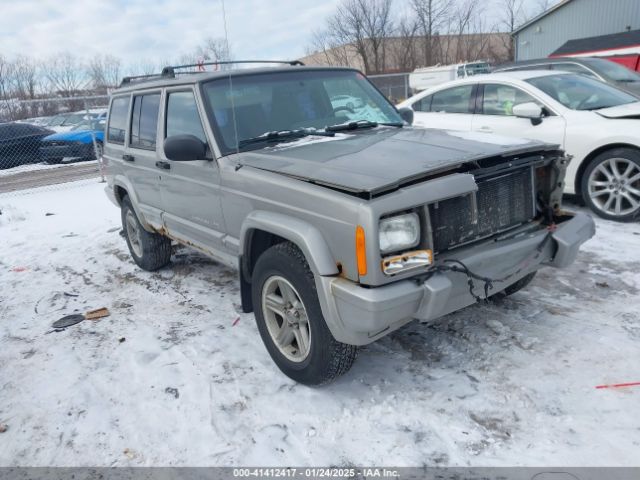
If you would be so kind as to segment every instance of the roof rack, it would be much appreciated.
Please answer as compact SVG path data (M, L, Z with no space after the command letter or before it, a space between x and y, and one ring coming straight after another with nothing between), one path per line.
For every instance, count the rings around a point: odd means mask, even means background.
M198 68L198 71L194 72L180 72L183 73L201 73L205 72L204 67L211 65L249 64L270 64L275 63L280 64L284 64L292 66L304 66L304 63L298 60L287 61L277 60L238 60L236 61L223 61L201 62L193 64L188 64L172 66L165 66L159 74L154 74L131 76L124 77L120 85L121 86L128 85L134 83L148 81L156 79L169 78L175 78L176 70L191 68Z
M127 76L122 79L120 86L146 81L150 81L150 80L163 78L162 74L144 74L146 75Z
M289 61L273 60L239 60L235 61L223 61L203 62L173 66L165 66L160 74L164 77L170 77L175 75L175 70L189 68L200 68L204 69L205 66L212 65L246 64L271 64L269 63L286 64L292 66L304 66L304 63L298 60Z

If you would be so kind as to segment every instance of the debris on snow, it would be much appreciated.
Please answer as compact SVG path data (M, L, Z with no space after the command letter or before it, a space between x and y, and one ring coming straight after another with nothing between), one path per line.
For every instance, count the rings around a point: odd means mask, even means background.
M168 394L173 396L174 398L178 399L180 395L179 392L178 388L168 387L163 391Z

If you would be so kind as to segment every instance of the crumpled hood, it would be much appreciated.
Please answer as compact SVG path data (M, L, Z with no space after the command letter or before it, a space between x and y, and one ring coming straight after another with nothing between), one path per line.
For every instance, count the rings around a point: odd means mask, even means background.
M449 131L430 129L381 127L376 129L339 133L334 137L307 137L258 150L237 154L236 158L239 164L287 175L356 193L376 193L394 188L403 183L474 160L496 156L515 155L534 151L555 150L558 146L531 141L481 133Z
M597 110L596 113L604 117L609 118L634 118L632 117L640 118L640 101L613 107L605 108Z

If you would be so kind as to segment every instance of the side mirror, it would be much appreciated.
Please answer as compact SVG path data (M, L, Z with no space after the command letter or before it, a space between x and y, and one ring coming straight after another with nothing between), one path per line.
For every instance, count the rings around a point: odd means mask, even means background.
M411 108L407 107L403 107L398 109L398 113L399 113L402 119L410 125L412 125L414 120L414 112Z
M167 158L174 161L188 161L205 159L206 155L206 145L194 135L174 135L165 139L164 144L164 151Z
M531 120L532 124L537 125L541 123L543 115L543 110L541 106L533 102L528 102L516 105L512 109L514 116L521 118L527 118Z

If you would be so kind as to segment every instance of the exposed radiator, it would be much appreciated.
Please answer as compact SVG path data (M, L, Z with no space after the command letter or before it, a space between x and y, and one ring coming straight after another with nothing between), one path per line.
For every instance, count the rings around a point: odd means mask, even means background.
M433 234L434 250L438 252L447 250L457 246L487 237L514 227L530 220L535 217L535 208L533 178L533 169L529 166L510 172L477 180L478 190L475 195L475 201L477 205L477 217L474 219L473 194L446 200L429 205L429 210Z

